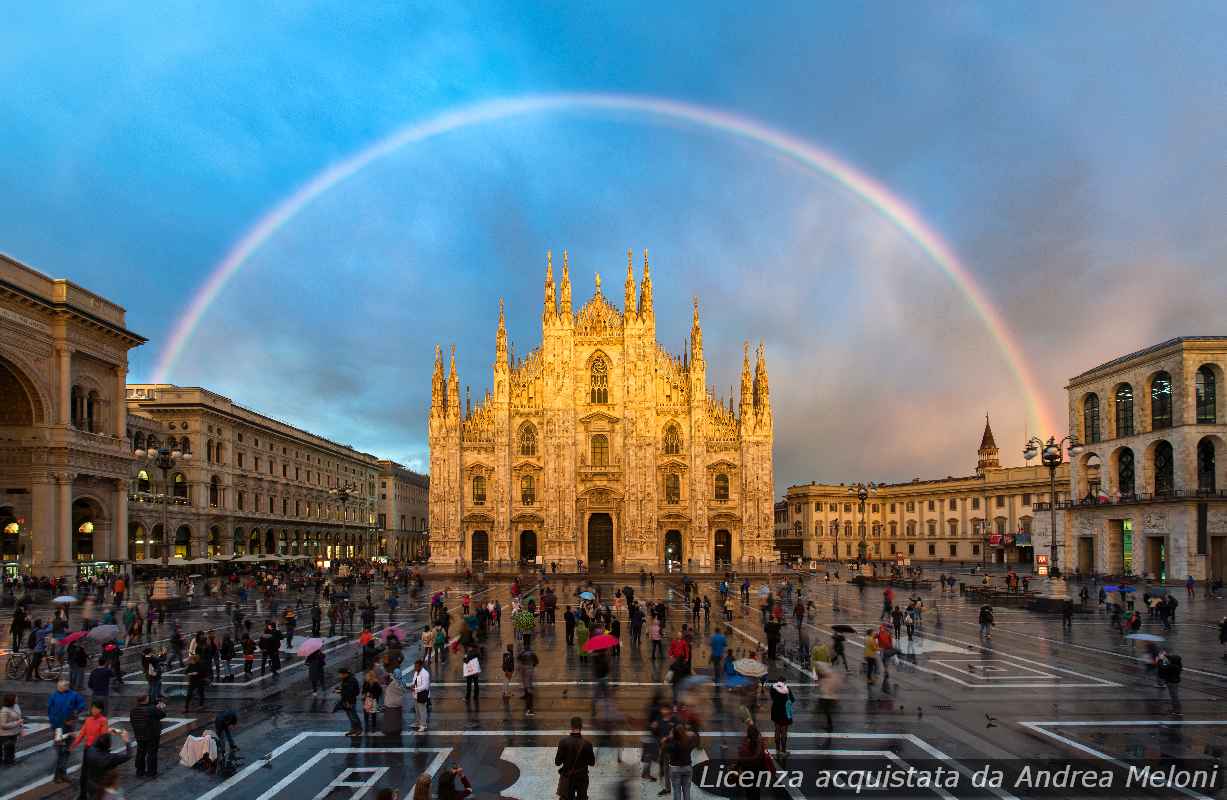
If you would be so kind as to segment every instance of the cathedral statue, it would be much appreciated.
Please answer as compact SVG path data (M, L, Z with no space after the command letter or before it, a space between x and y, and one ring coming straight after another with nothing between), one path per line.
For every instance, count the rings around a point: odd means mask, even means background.
M442 566L484 563L501 557L573 571L582 564L593 570L659 570L670 561L683 568L707 568L773 560L773 423L764 348L760 343L752 370L748 343L743 357L739 406L721 403L709 389L697 298L686 353L669 354L657 341L650 269L645 250L642 282L636 283L632 254L628 252L624 307L620 311L603 296L598 274L592 299L573 313L568 256L565 252L560 283L556 288L551 255L547 256L541 346L523 358L509 359L504 306L500 303L491 386L496 387L470 409L461 403L454 350L445 376L442 348L436 347L429 426L431 490L429 514L431 559Z

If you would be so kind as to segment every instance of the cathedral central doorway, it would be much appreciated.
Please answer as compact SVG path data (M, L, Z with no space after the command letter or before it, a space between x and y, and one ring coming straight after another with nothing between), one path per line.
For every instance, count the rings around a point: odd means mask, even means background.
M664 553L666 563L676 562L680 565L682 561L682 540L680 531L676 530L668 530L665 536Z
M526 563L534 563L537 556L537 543L535 531L531 530L523 530L520 535L520 561Z
M590 570L607 570L613 567L613 525L611 516L607 513L596 513L589 516L588 529L588 565Z
M718 565L726 565L731 563L732 559L731 536L730 531L723 529L718 529L715 534L715 559Z
M471 543L471 560L474 564L484 562L489 561L489 544L488 535L484 530L473 531Z

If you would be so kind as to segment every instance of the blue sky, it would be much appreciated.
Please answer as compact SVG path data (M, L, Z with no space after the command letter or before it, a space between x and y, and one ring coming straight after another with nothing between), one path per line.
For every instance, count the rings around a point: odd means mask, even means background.
M1054 419L1065 418L1064 380L1092 365L1173 335L1226 333L1227 261L1226 7L1219 3L966 3L778 4L686 3L383 4L101 3L42 3L6 10L0 36L0 251L100 292L128 308L130 326L151 340L132 355L132 379L147 379L172 326L211 269L259 217L320 170L405 125L471 101L555 91L636 93L743 114L820 146L886 184L943 235L970 268L1018 338ZM462 382L486 389L499 296L507 297L511 336L522 354L536 345L545 250L571 249L577 300L589 297L595 270L619 299L626 248L651 248L661 341L676 351L687 333L690 295L700 295L712 381L723 395L736 379L743 339L766 339L777 415L777 489L805 480L904 479L969 472L986 410L1011 463L1030 425L1017 384L957 288L897 229L842 188L755 146L720 134L630 115L542 114L469 128L390 155L317 200L259 250L211 309L170 379L217 389L244 404L380 455L422 467L433 343L457 342Z

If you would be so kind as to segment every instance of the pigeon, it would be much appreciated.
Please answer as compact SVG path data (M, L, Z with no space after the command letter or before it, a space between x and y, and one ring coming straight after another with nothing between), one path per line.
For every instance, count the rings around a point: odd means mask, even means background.
M986 713L985 715L987 722L986 728L991 728L996 727L997 718L993 717Z

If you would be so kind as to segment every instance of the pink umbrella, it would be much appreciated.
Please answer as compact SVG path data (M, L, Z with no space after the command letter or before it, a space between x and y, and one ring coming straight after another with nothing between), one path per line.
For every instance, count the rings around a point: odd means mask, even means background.
M402 638L401 632L392 627L388 627L383 632L383 636L386 641L394 639L399 640Z
M306 657L322 648L324 643L322 639L318 638L308 638L300 644L296 652L299 657Z
M86 636L88 632L86 631L77 631L67 635L59 641L59 643L66 646Z
M616 647L620 644L619 639L609 634L601 634L591 638L585 643L583 648L585 652L593 652Z

